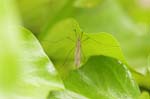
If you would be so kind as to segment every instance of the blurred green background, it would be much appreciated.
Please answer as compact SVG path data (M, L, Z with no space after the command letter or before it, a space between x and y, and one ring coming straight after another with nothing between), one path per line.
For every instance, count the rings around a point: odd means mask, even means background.
M133 72L133 74L135 77L140 86L150 89L150 57L149 59L150 51L150 0L59 0L61 1L55 0L18 0L18 6L23 23L26 28L30 29L39 40L41 42L47 37L49 33L48 31L54 30L53 29L58 23L66 19L70 18L74 18L79 24L81 28L84 32L89 33L106 32L112 34L118 41L119 42L124 55L128 63L133 70L134 71L138 72L139 74L135 73L135 76ZM64 28L65 29L66 28L62 26L62 28Z
M77 21L84 32L89 33L103 32L107 32L113 35L119 42L125 57L128 63L132 68L134 70L140 74L140 75L135 74L136 79L141 86L145 88L145 85L150 91L150 29L150 0L0 0L0 91L7 90L5 91L12 90L18 79L20 80L21 75L20 70L25 67L30 65L37 63L41 63L44 68L43 70L33 66L31 70L35 70L32 75L36 77L35 73L39 75L48 81L59 81L58 85L60 85L53 89L58 89L63 87L62 83L59 78L55 79L53 77L58 75L53 75L53 73L50 73L51 77L47 78L49 72L45 69L46 67L46 62L52 65L51 62L45 54L41 54L36 56L33 52L34 52L31 46L35 42L37 46L35 46L35 50L41 51L42 49L41 45L37 45L42 42L44 38L48 35L48 31L50 31L54 28L56 24L66 19L73 18ZM29 30L35 35L30 35L29 37L25 34L24 34L28 42L21 41L22 36L16 27L22 25ZM37 59L33 60L32 62L27 59L23 63L18 62L18 59L24 59L24 55L26 55L26 52L22 53L25 49L29 51L27 55L30 59L30 53L32 53L34 57L39 57L40 55L41 60ZM53 86L45 84L47 83L40 82L40 85L44 85L45 90L47 86ZM29 49L25 46L20 46L20 44L26 44L27 42ZM33 43L31 38L35 38L33 37L36 36L38 40L33 39ZM24 76L23 83L26 83L26 79ZM39 73L39 71L44 71L44 73ZM29 32L30 31L22 30L25 32ZM23 67L18 67L21 65ZM31 69L30 68L25 69Z
M61 1L55 0L18 0L19 9L20 11L24 26L31 30L38 37L40 41L46 36L47 31L51 29L55 24L64 19L70 18L71 17L77 20L83 31L88 33L103 32L107 32L113 34L119 42L126 58L130 65L135 68L142 73L146 72L145 66L147 69L148 65L149 60L150 61L148 58L150 50L150 1L148 0L59 0Z

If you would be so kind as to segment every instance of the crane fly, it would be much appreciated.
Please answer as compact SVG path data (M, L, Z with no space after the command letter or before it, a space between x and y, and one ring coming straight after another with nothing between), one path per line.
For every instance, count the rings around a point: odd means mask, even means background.
M100 41L97 39L92 38L87 34L83 32L79 31L81 32L79 34L76 29L72 30L74 31L74 35L76 36L71 35L67 36L69 35L64 36L63 34L64 37L61 38L56 40L57 41L52 41L48 40L48 44L51 43L51 45L56 46L62 46L59 44L63 44L63 42L61 41L68 42L66 43L71 44L71 41L73 45L74 44L72 48L68 47L71 45L65 45L66 48L67 46L65 53L62 53L61 51L61 47L58 47L60 53L63 54L63 58L64 56L63 60L64 60L62 64L60 65L64 65L62 66L66 65L66 63L70 58L71 60L71 66L73 61L74 64L73 65L77 68L81 67L80 66L83 62L84 61L86 60L88 56L86 55L86 58L83 52L83 45L84 45L84 52L85 50L85 45L88 43L82 44L86 41L88 41L92 42L95 47L96 45L94 44L96 44L100 47L97 47L97 49L101 48L100 51L104 51L102 50L106 51L112 48L113 47L118 47L118 44L117 46L115 45L104 44ZM58 52L56 54L58 55L53 54L55 55L55 58L59 55ZM67 53L67 51L69 48L70 50ZM74 52L73 55L70 53ZM93 48L89 48L87 49L91 49ZM60 43L57 45L55 44ZM65 50L64 48L63 50ZM85 53L87 54L87 52ZM67 64L69 64L68 62ZM73 38L74 37L76 38ZM66 40L68 41L65 41Z
M79 67L82 61L82 54L83 54L82 47L82 41L83 41L85 40L82 40L83 34L83 33L82 31L80 35L78 35L76 29L74 29L76 39L75 37L75 40L74 40L69 37L66 38L70 40L74 43L75 43L75 47L74 56L74 66L75 64L76 68L80 68ZM74 47L69 51L68 55L71 53ZM67 59L64 61L64 65L65 63L67 60ZM67 57L68 57L67 55L66 59ZM84 56L85 55L83 55L83 56Z
M78 68L81 63L81 58L82 60L81 55L81 49L82 45L81 44L83 32L82 31L81 35L78 36L76 41L76 45L75 49L76 47L75 51L74 55L75 53L74 57L75 67L76 65ZM75 30L75 32L76 32L76 31Z

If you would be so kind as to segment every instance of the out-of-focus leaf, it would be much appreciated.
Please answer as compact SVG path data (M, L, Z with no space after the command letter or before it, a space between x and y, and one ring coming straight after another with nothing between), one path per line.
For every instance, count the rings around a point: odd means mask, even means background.
M110 33L114 35L120 43L121 47L123 50L125 56L130 65L137 69L138 71L143 72L142 70L147 66L147 58L149 54L150 50L150 39L149 41L150 36L146 29L145 28L145 27L137 25L132 19L123 9L116 0L105 0L105 2L94 8L88 9L81 8L76 10L76 13L73 15L79 23L82 29L86 32L97 32L101 31Z
M82 95L68 90L63 90L65 91L54 91L50 92L50 93L47 98L48 99L90 99Z
M99 5L102 0L76 0L74 6L75 4L75 7L88 8L94 7L98 5L98 3Z
M2 92L11 90L14 86L16 81L19 76L18 74L19 70L19 63L18 65L17 60L20 56L21 47L19 45L19 39L18 41L19 36L18 32L16 28L16 25L20 24L19 23L18 17L15 15L17 15L14 3L14 0L0 0L0 92L2 91L4 91ZM1 92L0 94L1 96Z
M16 27L17 27L19 23L16 14L17 16L14 6L14 1L12 0L0 0L0 52L0 99L44 99L51 90L56 89L54 90L62 89L63 85L53 65L49 59L44 52L37 39L32 35L33 34L25 29L18 30Z
M145 89L150 90L150 72L148 70L145 74L137 73L139 72L134 72L132 73L135 78L137 82L140 86L141 87Z
M72 13L74 13L74 9L77 7L80 7L89 8L97 6L103 0L62 0L58 2L57 0L31 0L33 1L25 0L17 0L23 20L25 26L27 27L39 36L39 38L42 38L45 33L46 30L50 28L56 23L62 19L66 18L67 17L72 16Z
M145 24L150 25L149 22L150 24L150 17L149 19L150 15L150 1L148 0L118 0L120 4L123 8L124 11L130 16L132 20L136 22L138 24L144 25Z
M71 9L72 3L75 1L73 0L60 0L59 2L56 0L31 0L33 1L29 0L17 0L20 10L23 20L25 26L27 27L35 33L37 33L39 34L41 32L43 33L39 35L41 36L44 35L43 32L45 29L46 27L46 30L48 25L50 27L57 22L57 20L59 20L67 15Z
M63 21L62 21L54 26L52 29L50 29L45 37L42 41L42 44L45 50L49 56L53 61L56 66L56 67L60 72L62 76L66 75L70 69L75 68L75 58L77 46L77 41L80 40L81 47L79 48L81 52L81 63L84 63L90 56L95 55L104 55L113 57L125 62L125 61L118 43L110 34L104 33L92 33L90 34L82 32L77 22L73 19L68 19ZM81 36L82 38L79 37Z
M139 90L132 77L132 76L124 64L123 64L117 60L116 59L104 56L93 56L78 70L72 71L69 75L64 81L65 86L67 89L66 91L58 92L54 92L49 95L50 99L53 97L52 99L63 99L63 97L72 97L68 99L138 99L138 98L140 94ZM76 96L81 96L78 98L76 98ZM84 98L79 98L82 97Z
M142 92L142 94L141 94L139 99L150 99L149 93L147 92Z
M149 0L119 0L123 6L124 7L124 11L127 12L127 13L138 26L142 30L139 37L136 37L136 42L135 40L133 44L136 45L132 47L133 50L129 53L131 58L128 60L135 60L132 62L136 67L135 69L139 72L137 73L133 73L136 79L140 86L141 87L145 89L150 90L150 71L149 67L147 69L147 66L149 66L149 62L150 45L149 41L150 42L149 38L150 38L149 32L150 30L149 28L150 24L149 25L150 19L150 4ZM137 53L137 51L134 53L133 51L136 50L138 49L139 50ZM138 41L140 40L141 42ZM147 61L148 59L148 63Z
M22 47L22 56L19 60L22 67L21 73L21 78L17 80L17 84L15 89L13 93L14 93L14 96L11 96L15 99L45 99L50 90L55 90L62 89L63 87L63 85L53 65L46 54L44 52L40 44L30 31L27 30L23 28L20 29L21 36L20 43Z
M47 26L49 28L51 27L60 20L73 15L71 14L75 12L73 12L76 7L82 7L86 8L93 7L97 6L102 0L62 0L58 2L57 0L31 0L33 1L25 0L17 0L20 10L23 20L25 26L36 33L38 33L37 36L38 34L40 38L45 34L45 30L47 30ZM43 33L40 33L41 32Z
M141 58L135 61L133 62L136 62L137 61L137 64L135 65L138 65L138 60L141 61L139 63L143 62L142 63L145 65L140 65L135 67L133 68L132 69L132 73L135 79L139 85L140 88L145 90L147 90L145 91L150 90L150 74L149 61L149 57L142 57ZM143 44L141 44L140 43L141 47L143 45L146 47L149 47L145 45L144 44L145 43L143 42ZM140 52L142 56L144 55L142 55L143 53L144 52ZM146 56L150 53L148 52L146 53L148 54L144 56ZM148 99L146 98L140 98L143 99ZM136 56L135 53L134 55ZM141 40L143 41L144 41L144 40ZM146 50L148 51L148 49ZM148 60L148 62L146 61ZM135 58L136 60L136 57ZM147 62L147 65L146 63Z

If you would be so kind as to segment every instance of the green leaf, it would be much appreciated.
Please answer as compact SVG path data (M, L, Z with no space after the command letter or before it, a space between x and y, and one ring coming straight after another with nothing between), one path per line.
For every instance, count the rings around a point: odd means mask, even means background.
M85 62L90 56L95 55L104 55L113 57L119 59L124 62L126 62L125 61L118 43L110 34L106 33L92 33L90 34L82 32L77 22L73 19L69 19L62 21L57 24L51 29L49 30L42 41L41 41L44 48L46 52L53 61L57 68L63 77L63 75L65 76L72 68L76 68L79 67L80 64L76 65L76 54L77 56L76 50L79 49L81 57L80 58L81 64ZM77 42L79 44L80 42L81 46L79 47L77 46ZM79 42L77 41L80 40Z
M44 52L39 42L38 41L31 32L23 28L21 28L20 31L21 34L20 43L22 47L22 56L19 60L20 63L22 67L21 68L20 72L21 78L17 80L17 83L15 89L13 93L16 95L15 99L17 98L22 99L44 99L51 90L56 90L63 89L63 85L61 80L56 71L52 63Z
M147 72L143 74L138 72L134 72L132 73L140 87L146 89L146 90L150 90L150 72L148 70Z
M89 59L79 70L75 70L70 73L69 75L64 81L65 86L67 90L65 91L54 92L50 93L49 98L50 99L53 97L52 99L62 99L65 97L72 97L68 99L138 99L138 98L140 94L139 90L136 84L133 79L131 74L124 64L117 60L113 58L104 56L93 56L89 58ZM75 97L77 96L80 98L77 98ZM79 97L84 97L82 98Z
M144 73L147 68L147 58L149 54L150 50L150 42L149 38L150 38L149 32L149 28L147 26L140 24L135 24L135 21L130 17L126 11L128 7L132 7L134 10L133 1L137 2L139 1L133 0L119 0L120 2L124 2L128 3L125 9L123 9L123 7L118 1L114 0L106 0L101 4L96 7L89 9L82 9L84 8L77 9L76 13L74 15L76 19L79 23L82 29L84 29L85 32L97 32L102 31L110 33L114 36L116 37L116 38L119 42L126 58L128 62L133 68L134 69L140 73ZM131 9L128 10L132 11ZM133 16L137 17L136 15Z
M103 0L76 0L74 5L76 6L74 7L85 8L91 8L96 6Z
M142 92L142 94L141 94L139 99L150 99L149 93L147 92Z
M49 28L51 27L60 20L72 15L72 13L76 7L84 7L89 8L97 6L102 0L62 0L59 2L56 1L58 0L31 0L33 1L27 0L17 0L17 2L19 6L21 14L23 18L23 21L26 27L27 27L35 33L37 33L37 34L41 39L43 35L44 35L46 30L47 30L47 26ZM41 32L43 33L40 33Z
M0 93L2 90L2 92L11 90L14 86L18 77L19 69L18 71L19 65L17 62L17 60L20 56L21 48L19 45L19 33L17 29L16 30L16 25L20 24L19 23L19 20L17 15L15 6L14 1L15 0L0 0Z
M48 99L90 99L86 97L81 95L81 94L76 93L68 90L63 90L65 91L54 91L50 92L50 93L47 98Z
M40 37L44 35L43 34L46 32L43 33L46 27L47 30L47 24L50 27L54 24L59 20L64 17L68 14L69 14L70 8L71 10L72 2L74 2L74 0L62 0L58 2L57 0L31 0L33 1L27 0L17 0L17 2L19 6L21 14L23 19L24 25L28 28L34 32L32 33L36 33L36 35L40 34ZM39 33L43 32L42 33L42 34Z
M133 66L137 67L139 66L143 66L147 65L147 57L150 51L149 49L150 43L148 43L149 41L149 37L150 37L146 30L145 26L138 25L130 18L132 17L127 16L127 14L123 9L121 5L115 0L107 0L95 8L89 9L81 9L83 8L77 9L77 10L75 14L73 15L75 18L79 23L82 29L84 29L85 32L97 32L102 31L107 32L113 34L113 36L115 36L120 43L121 47L123 50L125 56L130 65Z
M0 98L3 99L44 99L47 95L49 91L54 89L57 90L59 89L63 89L63 85L53 65L49 59L44 52L40 44L37 40L33 35L32 33L25 29L24 28L18 29L18 25L20 24L19 19L17 15L14 0L0 0Z
M132 19L134 21L138 24L143 24L144 25L145 24L150 25L149 23L150 21L149 16L150 18L150 4L149 0L118 0L120 4L123 8L124 10Z

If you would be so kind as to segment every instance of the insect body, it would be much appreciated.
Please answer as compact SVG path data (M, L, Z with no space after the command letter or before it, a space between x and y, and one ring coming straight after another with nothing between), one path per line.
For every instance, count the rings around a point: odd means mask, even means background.
M103 45L103 40L98 39L98 37L105 39L105 38L109 40L110 38L109 36L102 34L96 33L98 34L90 34L84 33L79 30L74 29L74 32L72 33L65 33L57 37L60 37L55 40L53 40L55 36L55 33L51 34L50 39L49 37L47 38L51 47L46 48L48 47L46 46L45 48L50 57L52 57L53 60L57 62L55 63L59 66L66 68L66 67L70 69L71 68L79 68L80 65L85 62L90 55L98 55L102 53L106 54L106 51L111 52L112 47L113 48L117 48L119 46L117 45L112 45L113 43L111 42L110 44L104 43ZM97 48L93 47L96 46L97 46ZM45 41L44 44L46 45ZM55 49L52 48L54 47ZM58 59L58 63L57 61ZM59 55L56 55L57 54Z
M81 61L81 39L79 37L76 42L75 56L74 58L75 64L77 67L80 65Z

